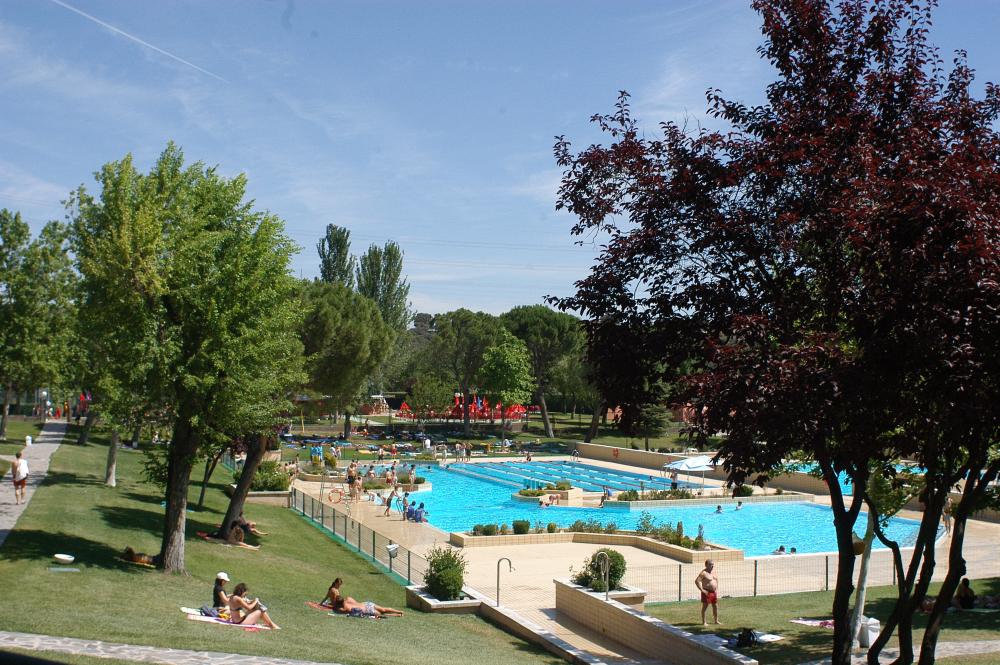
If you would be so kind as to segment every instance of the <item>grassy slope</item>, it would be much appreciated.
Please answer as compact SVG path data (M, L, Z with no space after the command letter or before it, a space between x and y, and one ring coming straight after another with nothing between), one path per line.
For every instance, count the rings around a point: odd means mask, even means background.
M21 450L24 445L25 436L30 434L36 440L41 429L41 423L33 421L21 421L9 420L7 430L7 437L5 441L0 441L0 454L8 455L12 455Z
M649 613L677 626L695 633L712 632L727 636L749 626L758 631L779 634L786 638L782 641L761 645L746 652L764 664L790 665L828 656L832 630L789 623L794 618L829 619L833 592L813 592L752 598L723 598L720 604L720 619L725 625L702 627L700 621L700 603L696 601L646 606ZM1000 640L1000 613L953 613L946 617L939 641ZM895 587L877 587L869 589L866 607L869 615L884 621L890 613L895 595ZM975 580L973 587L977 594L995 594L1000 592L1000 579ZM915 617L915 643L919 644L926 621L921 614ZM981 663L1000 662L998 654L993 654ZM934 584L930 590L936 594L939 585ZM971 663L980 661L960 660ZM709 608L708 619L712 620Z
M210 490L205 511L189 513L186 561L190 576L170 576L116 562L116 556L128 544L143 552L157 552L163 512L155 489L138 481L142 453L122 450L119 456L119 487L111 490L102 484L106 445L102 440L81 448L67 443L55 454L46 485L39 490L4 547L0 568L0 588L18 588L19 603L0 603L0 623L5 629L131 643L351 663L412 663L415 655L429 663L466 663L471 652L493 664L561 662L473 616L433 616L411 611L402 619L374 621L332 617L304 606L304 600L319 599L334 576L344 577L346 594L403 609L404 590L287 509L251 505L247 514L273 535L264 539L262 551L255 552L208 543L194 537L195 531L210 530L220 519L227 505L220 484L228 474L220 470ZM276 633L250 633L187 621L178 608L210 602L211 581L218 570L226 570L234 582L246 581L252 596L260 595L284 630ZM56 551L76 554L81 573L50 573L51 557ZM196 501L198 486L193 486L190 497Z
M134 661L102 658L94 656L84 656L80 655L49 651L34 651L19 649L9 649L0 651L0 656L5 653L15 654L23 656L28 656L36 658L43 658L54 663L61 663L69 665L130 665Z

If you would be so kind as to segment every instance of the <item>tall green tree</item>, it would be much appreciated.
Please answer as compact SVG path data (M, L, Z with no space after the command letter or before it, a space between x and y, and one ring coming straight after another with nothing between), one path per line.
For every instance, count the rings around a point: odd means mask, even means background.
M496 318L483 312L474 312L463 308L435 317L436 333L431 344L430 353L435 371L458 386L463 396L463 420L464 434L467 438L472 433L469 410L472 391L477 385L484 358L484 352L499 339L502 326Z
M44 226L37 238L32 239L30 229L20 214L3 209L0 213L0 386L4 391L4 400L0 423L0 439L5 438L10 401L15 392L59 383L71 365L70 355L74 277L67 251L67 228L62 224L53 221Z
M412 411L419 420L427 420L433 415L439 417L451 409L453 402L454 390L450 383L431 373L425 373L418 377L415 381L409 401Z
M354 287L354 274L356 266L356 259L350 254L350 230L330 223L326 228L325 236L316 244L320 260L320 280L329 283L338 283L350 288Z
M501 330L496 343L485 350L479 376L480 390L494 402L500 402L504 410L502 414L502 429L506 429L507 411L512 405L522 403L529 399L536 386L532 370L531 356L524 342L505 330Z
M412 318L408 300L410 287L403 273L403 253L398 244L389 240L382 248L372 244L365 253L359 258L356 273L356 288L359 293L375 302L383 320L392 332L394 337L406 330Z
M289 314L296 284L289 274L290 258L297 249L284 232L280 218L257 210L246 198L246 177L225 178L199 162L185 167L181 149L170 143L147 174L137 171L131 156L107 164L95 175L101 192L92 196L82 186L68 201L74 226L74 247L82 283L82 307L102 325L93 331L106 349L118 345L121 363L134 365L145 380L142 390L146 403L168 404L173 412L173 430L167 454L165 515L161 551L165 571L184 571L185 514L191 470L203 444L221 433L262 429L285 407L282 396L298 375L294 316Z
M583 346L584 334L579 320L569 314L555 311L543 305L518 306L501 316L504 326L524 342L530 355L533 373L537 383L535 395L541 408L546 437L554 437L553 430L546 403L545 394L551 388L554 370L560 361Z
M306 313L301 329L301 336L307 360L310 385L329 396L335 408L345 413L345 436L350 434L352 413L359 401L361 390L367 386L367 379L385 358L393 338L391 330L384 322L375 302L339 284L313 282L304 286L304 305Z

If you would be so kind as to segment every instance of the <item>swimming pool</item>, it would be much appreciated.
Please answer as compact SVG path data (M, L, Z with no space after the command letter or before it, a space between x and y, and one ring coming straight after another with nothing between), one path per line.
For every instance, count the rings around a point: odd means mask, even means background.
M595 508L554 507L542 508L534 501L521 501L510 498L519 486L511 481L472 477L455 470L420 464L417 471L432 483L432 490L415 493L412 498L425 504L431 524L447 531L469 531L473 525L480 523L512 524L513 520L524 519L544 525L553 522L562 527L567 527L577 520L597 520L605 524L613 521L619 529L634 529L643 511L617 507ZM730 504L725 504L723 513L715 514L713 505L650 508L648 512L660 523L683 522L686 534L695 535L699 526L703 524L706 540L742 549L748 557L769 554L779 546L796 547L800 553L837 551L831 511L828 507L805 502L783 503L747 503L739 512ZM894 517L887 528L888 535L905 546L915 541L918 522ZM855 530L863 534L868 515L861 513Z
M790 465L791 469L799 473L803 473L822 478L818 462L801 462ZM853 496L853 484L850 478L846 472L840 472L838 475L838 480L843 496ZM926 470L914 464L908 464L898 463L893 465L897 472L907 472L919 475L923 474Z

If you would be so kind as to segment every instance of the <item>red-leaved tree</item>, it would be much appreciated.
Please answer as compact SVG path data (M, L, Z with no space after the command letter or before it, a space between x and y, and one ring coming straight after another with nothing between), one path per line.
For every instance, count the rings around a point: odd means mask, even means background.
M573 232L607 238L596 266L559 305L585 314L590 356L597 368L613 366L621 337L606 332L624 328L650 358L634 366L647 386L662 380L696 405L699 433L728 432L718 454L734 483L765 482L786 457L804 454L816 459L830 490L839 561L833 605L833 663L850 661L849 609L854 573L853 534L870 472L893 475L893 459L914 458L926 468L925 511L909 563L894 551L900 581L897 607L869 657L874 659L892 631L899 630L902 662L912 662L911 616L926 593L935 565L934 542L947 493L962 480L947 574L924 637L921 662L932 662L941 617L965 568L961 553L966 518L989 497L988 483L997 476L1000 389L1000 141L993 125L1000 114L1000 93L988 84L983 99L974 98L972 73L961 53L947 73L927 36L933 2L909 0L754 0L765 34L760 52L778 71L764 104L752 108L708 91L709 113L730 126L726 131L689 131L668 121L655 139L643 135L623 93L614 113L593 118L612 141L577 152L560 136L555 157L565 170L558 205L579 217ZM843 496L837 474L848 473L857 491ZM694 368L679 385L671 376L684 360Z

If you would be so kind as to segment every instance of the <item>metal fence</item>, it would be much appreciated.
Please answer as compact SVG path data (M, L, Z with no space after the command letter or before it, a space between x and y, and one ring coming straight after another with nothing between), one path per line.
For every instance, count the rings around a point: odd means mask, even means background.
M721 596L742 597L812 591L827 591L835 588L838 566L837 554L798 554L784 556L762 557L740 561L718 561L714 570L719 579ZM704 565L678 563L655 566L630 567L625 571L624 584L647 590L646 602L668 602L696 599L700 596L693 582ZM982 578L1000 575L1000 561L996 556L996 547L991 545L976 545L963 548L970 578ZM889 550L878 550L873 553L869 566L868 584L872 586L896 585L897 579ZM947 550L939 547L933 580L940 581L947 572ZM904 568L908 563L911 550L903 550ZM854 568L857 575L860 559Z
M291 508L306 518L319 528L387 572L399 581L409 584L422 583L427 567L427 561L420 555L396 543L356 520L348 513L348 508L340 508L341 504L333 505L324 503L293 487L291 491Z

